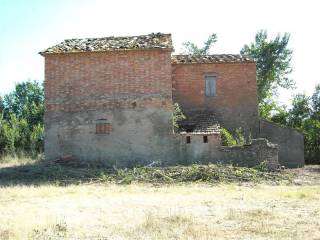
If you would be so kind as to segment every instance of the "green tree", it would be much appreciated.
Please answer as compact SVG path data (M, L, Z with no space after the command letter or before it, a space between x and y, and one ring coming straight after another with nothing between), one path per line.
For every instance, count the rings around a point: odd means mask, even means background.
M311 111L310 118L306 120L305 120L303 128L304 129L305 139L305 149L307 162L308 161L312 163L320 163L320 84L319 84L315 86L315 90L312 96L311 97Z
M4 107L4 102L2 97L0 94L0 115L2 115Z
M305 120L310 118L312 109L311 111L310 97L304 94L298 94L296 95L295 95L292 101L292 107L289 111L289 117L288 124L290 127L299 128L303 128L303 125Z
M26 81L16 85L15 90L4 96L3 100L0 103L4 112L0 116L0 154L9 154L30 153L32 154L43 151L43 131L44 95L43 86L39 83L35 81Z
M261 30L257 32L255 38L255 42L244 46L241 51L241 54L250 56L256 61L257 71L258 99L259 104L276 94L279 87L289 89L294 87L294 83L292 79L288 78L288 74L292 72L290 64L292 56L292 51L288 47L290 36L287 32L282 35L278 34L274 39L269 40L268 38L267 31Z
M15 114L16 117L21 117L26 118L28 124L31 126L35 124L43 122L44 102L44 92L42 84L36 81L24 81L26 82L19 83L15 86L15 90L8 94L4 96L3 104L4 108L3 112L4 116L4 119L9 119L11 114Z
M284 125L288 125L289 112L287 110L285 105L279 105L279 103L272 99L266 99L266 100L259 104L259 114L261 118L278 123Z
M312 102L313 116L313 118L319 120L320 122L320 84L318 84L317 86L316 84L315 90L311 98Z
M284 108L276 108L270 115L270 120L287 126L300 129L304 133L305 151L305 158L307 163L320 163L320 117L319 109L320 95L320 90L319 86L316 86L315 90L311 98L304 94L296 94L293 98L291 103L292 107L288 110Z
M183 53L185 54L196 55L208 55L210 52L210 50L215 42L217 41L217 35L214 33L212 33L204 43L204 45L203 47L199 47L195 44L191 42L188 41L183 43L184 51Z
M264 119L271 120L271 118L274 112L278 109L278 105L277 102L272 99L265 99L267 100L261 103L260 102L259 109L259 113L260 117Z
M304 120L303 129L305 145L305 154L306 162L309 163L320 164L320 121L312 118L311 118Z
M280 124L285 126L289 124L289 112L287 111L285 106L280 106L282 107L277 107L275 112L273 114L270 119L272 121Z

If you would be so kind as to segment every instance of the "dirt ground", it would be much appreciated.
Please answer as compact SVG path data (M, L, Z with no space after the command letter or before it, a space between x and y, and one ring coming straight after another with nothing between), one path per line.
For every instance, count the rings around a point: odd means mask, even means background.
M285 170L287 171L295 174L295 178L293 182L296 185L320 185L320 166L318 165L307 165L303 168L291 169Z
M302 169L285 170L295 174L293 182L289 184L256 184L252 182L238 184L234 183L230 184L223 183L214 185L205 183L174 184L158 186L133 183L128 185L106 184L86 184L63 186L48 184L36 186L28 185L22 185L4 186L0 188L0 239L173 239L309 239L320 239L320 166L308 166Z

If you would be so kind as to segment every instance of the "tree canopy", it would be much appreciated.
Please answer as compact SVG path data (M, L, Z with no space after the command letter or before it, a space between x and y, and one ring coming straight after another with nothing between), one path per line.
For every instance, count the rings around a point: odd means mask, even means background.
M261 30L257 32L255 38L255 42L248 45L244 45L240 52L241 54L250 56L256 61L257 71L258 99L259 104L276 94L279 87L289 89L294 87L294 81L287 76L293 71L290 64L292 56L292 50L288 48L288 44L290 39L290 34L284 33L283 35L279 34L273 39L268 39L267 31Z
M212 33L204 43L203 47L199 47L195 44L191 42L188 41L183 43L184 51L183 53L185 54L196 55L208 55L210 52L210 50L214 44L217 40L217 35L214 33Z
M4 154L31 153L37 153L43 151L43 132L44 130L43 125L44 103L44 93L42 84L36 81L26 81L16 85L14 90L10 93L0 98L0 108L1 112L0 119L0 154Z
M288 110L281 108L274 108L274 111L267 116L268 119L274 122L279 123L286 126L299 129L304 133L305 145L305 157L307 162L320 163L320 158L319 160L320 152L320 111L319 107L320 99L320 85L317 85L314 92L311 97L304 94L296 94L293 98L291 103L292 107Z

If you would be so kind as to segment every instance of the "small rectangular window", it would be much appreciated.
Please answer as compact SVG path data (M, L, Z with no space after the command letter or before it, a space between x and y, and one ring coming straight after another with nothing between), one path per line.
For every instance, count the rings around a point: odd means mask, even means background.
M186 138L186 143L189 144L191 143L191 138L192 137L188 136Z
M208 143L208 136L203 136L203 141L204 143Z
M216 96L216 77L214 76L205 76L205 95L208 96Z
M111 124L106 122L103 120L98 120L96 123L96 134L110 134L112 130L112 126Z

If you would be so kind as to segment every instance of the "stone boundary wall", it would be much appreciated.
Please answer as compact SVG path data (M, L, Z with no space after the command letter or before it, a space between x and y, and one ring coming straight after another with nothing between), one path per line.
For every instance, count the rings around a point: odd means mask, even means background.
M184 135L177 135L176 138L180 143L180 147L176 149L176 158L179 164L185 164L200 163L205 164L212 163L231 164L236 166L253 167L263 163L265 163L268 168L272 170L276 169L280 166L278 160L278 148L277 144L272 144L266 138L253 139L251 144L245 144L247 145L229 147L225 146L221 146L220 135L213 135L208 137L209 143L203 143L202 139L203 135L195 135L191 136L191 143L186 143Z
M251 144L240 146L225 147L221 147L220 151L222 155L222 159L226 162L232 163L234 165L246 167L253 167L263 163L265 163L268 168L273 170L279 167L278 156L278 146L269 142L268 140L263 138L253 139Z
M296 129L285 127L278 124L274 123L264 120L260 120L259 127L259 137L266 138L271 142L277 144L279 148L279 161L280 165L291 168L300 167L304 166L305 161L304 158L304 138L303 133Z

